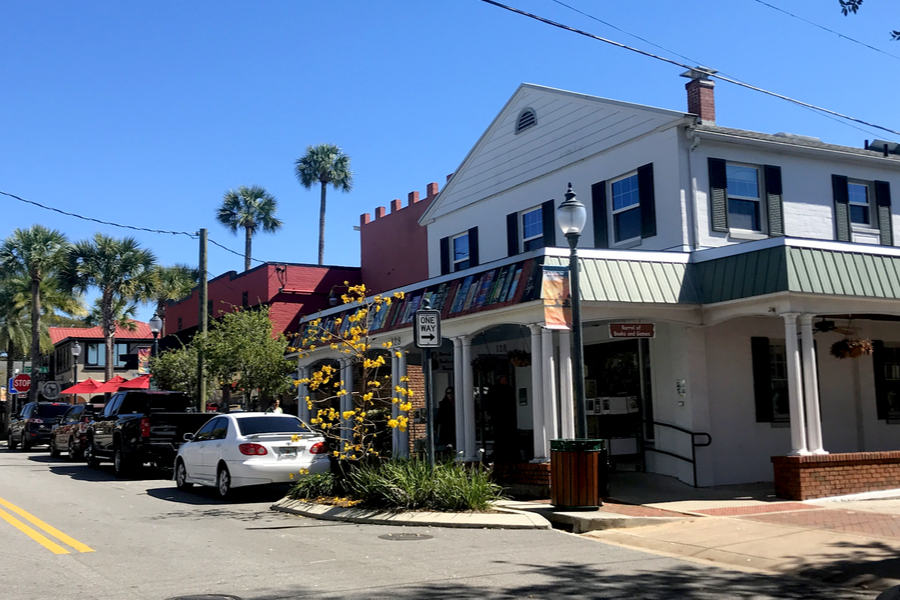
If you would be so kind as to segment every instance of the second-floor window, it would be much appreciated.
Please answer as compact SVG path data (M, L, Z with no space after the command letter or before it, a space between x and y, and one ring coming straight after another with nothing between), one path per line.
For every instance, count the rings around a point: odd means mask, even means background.
M460 271L469 268L470 264L470 260L469 237L468 233L464 233L451 238L453 272Z
M891 197L889 182L852 179L845 175L832 174L832 184L834 207L835 238L839 241L870 243L892 246L893 242Z
M523 251L527 251L543 247L544 243L543 219L542 214L543 212L541 206L522 213L522 232Z
M599 248L622 247L631 247L642 243L643 239L657 236L655 201L655 189L653 163L649 163L614 179L601 181L591 185L591 210L593 219L594 247Z
M86 345L85 366L106 367L106 347L104 343L90 343ZM114 346L114 368L120 368L126 366L128 351L128 343L116 343Z
M759 179L759 170L755 167L730 163L726 165L728 205L728 220L729 228L758 232L762 232L762 226L761 211L762 213Z
M866 183L850 181L848 184L848 198L850 222L854 225L858 225L866 227L874 227L873 218L874 212L871 206L869 189Z
M639 186L637 172L614 181L611 185L613 230L615 243L622 243L641 238L641 220Z

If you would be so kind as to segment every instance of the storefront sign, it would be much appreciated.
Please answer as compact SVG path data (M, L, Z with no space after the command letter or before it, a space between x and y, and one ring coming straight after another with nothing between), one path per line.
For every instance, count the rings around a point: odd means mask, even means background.
M609 323L609 334L611 338L655 338L655 323Z

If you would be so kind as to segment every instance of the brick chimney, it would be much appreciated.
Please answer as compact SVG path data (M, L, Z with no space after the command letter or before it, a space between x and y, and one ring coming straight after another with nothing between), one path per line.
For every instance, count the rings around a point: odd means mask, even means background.
M719 71L699 66L680 75L692 80L685 85L688 97L688 112L698 116L700 122L704 124L715 125L715 113L714 82L708 77Z

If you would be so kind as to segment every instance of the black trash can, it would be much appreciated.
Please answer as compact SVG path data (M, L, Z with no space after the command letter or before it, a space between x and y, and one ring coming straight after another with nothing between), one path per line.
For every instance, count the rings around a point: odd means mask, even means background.
M604 439L558 439L551 441L551 504L560 508L585 509L595 509L602 506L602 497L608 493L608 451Z

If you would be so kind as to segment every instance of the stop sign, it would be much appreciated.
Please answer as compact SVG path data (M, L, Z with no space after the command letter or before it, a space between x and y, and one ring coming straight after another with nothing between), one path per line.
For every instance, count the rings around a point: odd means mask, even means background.
M15 377L13 380L13 386L16 391L20 393L26 393L30 390L32 381L30 375L26 374L15 375Z

